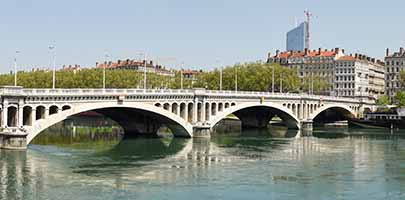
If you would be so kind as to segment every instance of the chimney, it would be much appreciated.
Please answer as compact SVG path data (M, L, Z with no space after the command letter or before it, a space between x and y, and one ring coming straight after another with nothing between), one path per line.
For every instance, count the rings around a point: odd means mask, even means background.
M404 48L402 46L400 49L400 54L403 54L404 52Z
M355 58L357 59L358 58L358 54L356 52L355 54Z
M268 53L268 58L271 58L271 52Z
M279 54L279 50L276 50L276 56L277 58Z
M366 57L366 60L369 61L370 61L370 57Z
M339 52L339 48L335 48L335 54L338 54Z
M304 51L304 55L307 55L308 53L308 48L305 48Z
M341 50L344 55L345 51L345 50L343 49Z
M386 51L386 57L390 56L389 55L389 48L387 48Z
M318 50L318 54L320 54L322 50L322 48L319 48Z

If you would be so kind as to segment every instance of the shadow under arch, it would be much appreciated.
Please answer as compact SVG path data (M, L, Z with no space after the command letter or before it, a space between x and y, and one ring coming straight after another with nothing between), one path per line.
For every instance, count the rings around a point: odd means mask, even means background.
M356 114L350 107L342 105L329 105L331 106L326 106L322 107L311 115L309 119L312 119L315 124L318 123L324 123L340 121L345 120L349 120L356 117Z
M192 137L192 125L188 123L177 115L154 106L153 105L141 104L112 105L107 103L101 103L97 104L93 103L91 104L84 104L80 106L72 107L72 109L66 110L53 115L50 118L37 120L32 127L27 128L28 135L27 138L27 145L39 134L56 123L63 121L69 117L85 112L93 111L101 114L111 119L119 124L124 130L126 134L132 134L133 136L143 134L156 134L159 128L163 125L167 126L172 132L175 137Z
M215 117L208 122L212 128L216 126L220 121L224 119L231 114L233 114L241 120L242 124L242 128L266 128L270 121L274 116L278 116L289 129L300 129L300 121L292 112L292 111L281 105L273 103L267 102L263 103L257 102L259 103L243 103L229 108L220 113Z

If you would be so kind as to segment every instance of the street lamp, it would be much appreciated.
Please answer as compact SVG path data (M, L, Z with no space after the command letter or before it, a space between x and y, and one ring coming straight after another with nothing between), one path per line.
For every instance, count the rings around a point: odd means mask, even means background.
M52 82L52 89L55 89L56 85L56 51L55 46L51 45L48 47L51 55L51 63L53 63Z
M17 86L17 72L18 74L17 69L17 54L21 52L17 50L16 52L15 50L14 65L14 86Z
M183 72L184 62L182 62L181 65L180 77L181 87L180 87L182 91L183 87Z
M272 69L272 92L274 95L275 84L274 80L275 76L275 67L273 64Z
M222 76L223 78L222 73L222 66L219 66L219 60L217 60L217 63L216 61L218 67L219 67L220 72L219 76L220 74L219 86L219 90L222 91Z
M235 92L237 92L238 88L238 73L237 66L235 66Z
M103 88L105 91L106 87L106 69L108 62L108 58L110 57L108 53L106 51L105 55L106 61L104 65L103 66Z
M147 84L146 86L147 82L147 76L146 72L147 64L146 57L146 53L143 53L144 57L144 90L148 89L147 88Z
M282 78L282 74L280 71L280 93L282 93L282 82L283 84Z

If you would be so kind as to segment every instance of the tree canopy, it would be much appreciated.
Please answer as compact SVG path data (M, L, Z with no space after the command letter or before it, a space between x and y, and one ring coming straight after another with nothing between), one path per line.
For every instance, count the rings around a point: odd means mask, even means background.
M283 92L303 92L308 90L311 77L307 77L301 80L298 76L297 71L277 64L271 64L256 62L251 63L237 64L233 66L227 66L222 69L223 79L223 90L235 90L235 80L237 75L238 85L238 90L247 91L272 91L273 71L274 69L274 86L275 92L280 91L281 87ZM96 69L83 69L79 71L56 71L56 88L102 88L102 69ZM106 70L106 88L143 88L143 73L132 70ZM35 71L31 72L18 72L18 85L27 88L52 88L52 71ZM183 78L183 88L204 88L214 90L219 90L219 79L220 69L201 72L193 79ZM152 73L147 73L147 88L166 88L179 89L181 86L181 72L176 70L174 77L160 75ZM320 77L313 76L312 79L314 83L314 91L319 92L329 88L328 82ZM0 85L13 85L15 77L11 74L2 74L0 77Z

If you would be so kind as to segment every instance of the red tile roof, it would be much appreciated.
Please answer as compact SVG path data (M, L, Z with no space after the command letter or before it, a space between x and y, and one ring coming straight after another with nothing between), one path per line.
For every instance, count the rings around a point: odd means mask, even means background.
M326 57L331 57L336 55L336 52L332 50L333 51L324 50L318 51L320 50L315 50L311 51L308 51L306 55L305 56L305 52L299 51L295 51L291 52L291 51L282 52L277 55L276 55L272 58L291 58L308 57L315 57L319 56Z
M352 56L343 56L341 57L340 57L336 60L343 61L353 61L357 59Z

